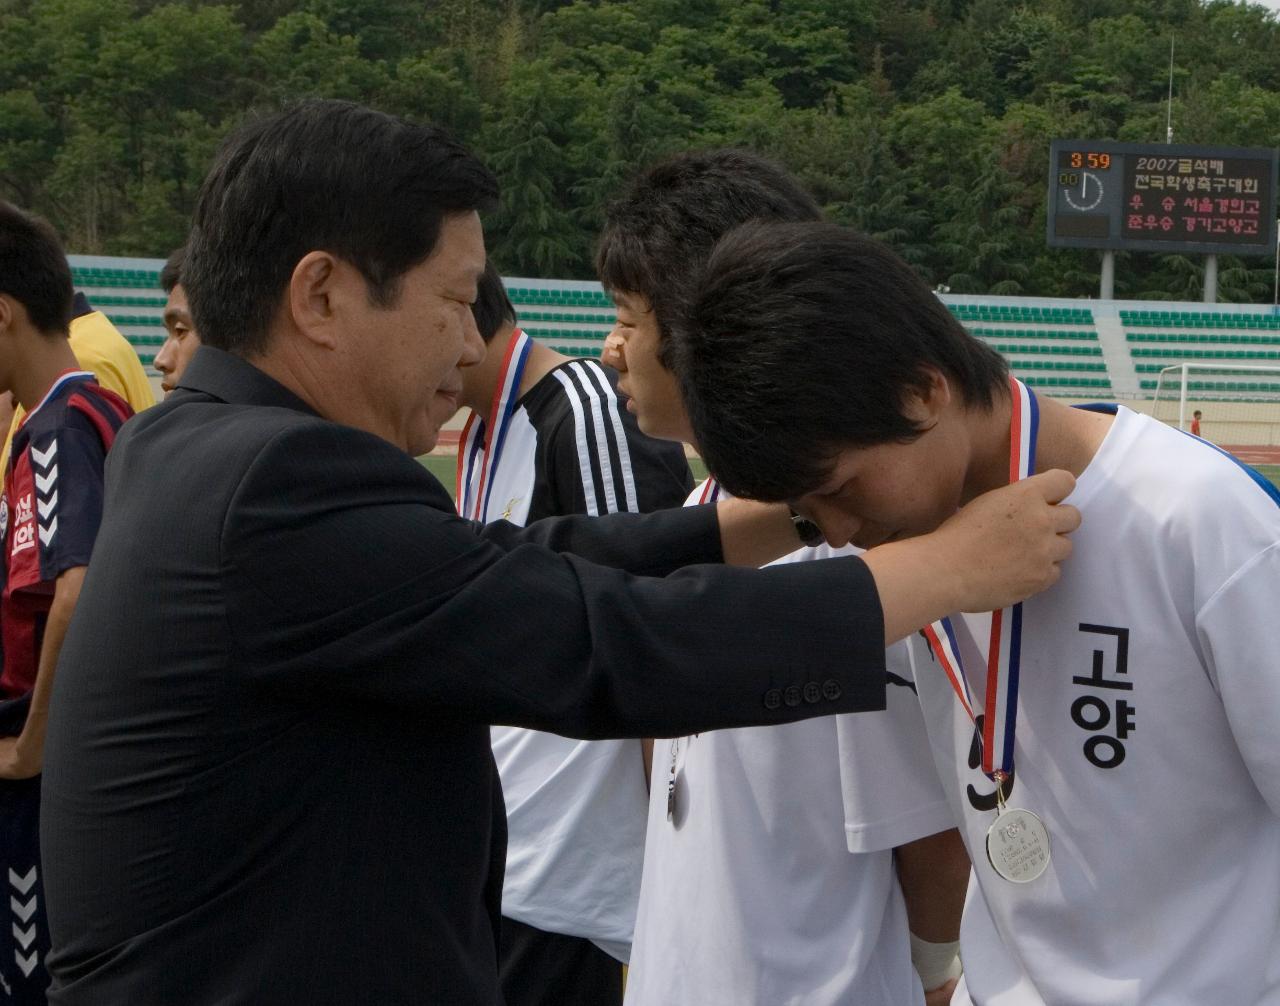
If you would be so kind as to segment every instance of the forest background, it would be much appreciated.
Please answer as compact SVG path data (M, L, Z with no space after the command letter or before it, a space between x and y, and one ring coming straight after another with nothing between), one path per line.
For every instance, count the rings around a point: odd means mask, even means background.
M0 0L0 195L51 218L74 253L162 256L182 242L197 189L222 136L247 116L309 94L353 99L399 115L446 126L488 162L503 184L502 206L486 220L491 255L505 275L590 279L593 243L605 206L634 171L668 152L728 145L754 148L793 169L825 206L832 218L888 240L933 286L959 293L1088 296L1098 291L1099 254L1044 246L1048 143L1055 138L1164 141L1171 37L1175 40L1172 113L1176 142L1263 147L1280 146L1280 16L1259 5L1213 0L573 0L260 0L241 3L152 3L147 0ZM1200 299L1203 264L1199 257L1120 254L1115 294L1127 298ZM1222 257L1220 300L1270 302L1272 261Z

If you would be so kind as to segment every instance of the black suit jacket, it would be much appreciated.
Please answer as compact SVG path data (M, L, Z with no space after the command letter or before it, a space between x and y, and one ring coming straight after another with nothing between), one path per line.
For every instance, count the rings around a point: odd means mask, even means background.
M189 368L181 392L127 424L107 462L106 514L58 670L45 758L42 835L55 1004L494 1004L500 1002L494 960L506 830L487 726L502 722L585 737L668 735L883 707L882 613L866 566L854 558L752 571L697 565L721 559L716 518L710 508L481 527L456 517L446 492L420 465L377 437L320 419L292 394L241 359L204 347Z

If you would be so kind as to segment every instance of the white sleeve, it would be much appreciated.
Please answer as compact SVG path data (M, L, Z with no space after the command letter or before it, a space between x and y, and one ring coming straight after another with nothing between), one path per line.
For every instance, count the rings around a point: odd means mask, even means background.
M1221 697L1234 739L1254 782L1273 812L1280 817L1280 745L1275 740L1280 721L1280 671L1268 640L1275 622L1277 600L1280 596L1280 541L1260 552L1217 590L1196 615L1196 629L1208 671Z
M899 846L957 826L936 771L922 710L916 695L906 641L891 646L885 655L889 678L884 711L836 716L847 847L850 852L863 853Z
M700 505L702 501L702 495L710 479L708 478L697 484L696 484L683 505L687 507L690 506Z

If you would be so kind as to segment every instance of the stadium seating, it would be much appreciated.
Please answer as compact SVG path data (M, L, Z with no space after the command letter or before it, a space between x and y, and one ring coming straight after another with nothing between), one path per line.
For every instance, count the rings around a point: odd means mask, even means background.
M1280 315L1273 315L1194 311L1132 311L1120 310L1120 317L1126 326L1175 327L1215 330L1227 329L1246 330L1258 329L1280 331Z
M1280 311L1171 304L1036 303L1032 298L942 297L952 314L971 332L1010 360L1012 371L1031 386L1068 397L1109 397L1120 367L1121 383L1142 393L1154 390L1159 370L1181 362L1280 365ZM510 281L508 291L524 329L540 341L571 357L598 357L616 316L610 298L598 285L518 279ZM149 368L164 338L162 311L166 298L159 286L160 260L72 257L74 282L122 331ZM1272 386L1266 376L1210 375L1190 387L1205 396L1239 397ZM1104 351L1098 330L1108 318L1116 340Z
M975 304L966 302L946 304L954 316L973 334L987 343L1007 358L1014 374L1031 386L1064 396L1109 394L1111 385L1091 310L1086 308L991 303Z
M85 267L73 268L73 282L80 288L111 289L129 288L150 289L159 289L159 270L120 269Z
M1027 322L1035 324L1064 325L1092 324L1093 319L1091 311L1084 309L1048 307L992 305L950 304L949 308L956 317L962 321L997 322Z
M561 290L513 284L506 289L516 309L522 328L535 338L566 356L592 358L600 357L605 338L613 326L615 315L612 302L602 290L565 289Z
M1280 312L1245 311L1141 309L1120 311L1127 344L1141 391L1156 391L1160 372L1185 362L1209 366L1217 364L1225 368L1251 365L1280 366ZM1275 394L1280 385L1270 373L1247 374L1228 370L1222 373L1190 373L1186 390L1200 399L1247 399Z

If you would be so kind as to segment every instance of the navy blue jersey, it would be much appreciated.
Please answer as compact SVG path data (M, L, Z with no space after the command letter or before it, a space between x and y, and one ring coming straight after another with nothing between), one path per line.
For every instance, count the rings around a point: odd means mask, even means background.
M62 572L88 564L102 514L104 459L118 429L132 412L120 397L99 387L90 372L74 371L61 375L38 406L28 414L15 435L0 497L0 533L4 560L0 567L0 624L3 630L4 669L0 679L0 697L25 695L34 685L45 618L51 605L55 582Z

